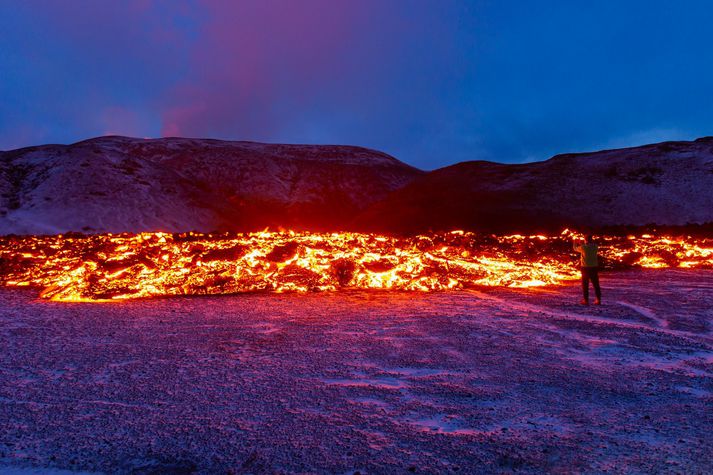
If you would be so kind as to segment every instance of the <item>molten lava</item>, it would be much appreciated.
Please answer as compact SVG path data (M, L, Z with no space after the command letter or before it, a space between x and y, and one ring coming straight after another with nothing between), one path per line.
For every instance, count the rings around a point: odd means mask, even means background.
M147 233L113 235L25 237L0 237L0 284L8 286L30 286L42 288L41 297L62 301L99 301L173 295L204 294L221 294L260 290L298 291L353 289L445 290L481 286L531 287L558 284L578 277L577 260L571 248L571 238L576 235L568 231L552 236L497 236L455 231L406 238L354 233L321 234L317 233L269 232L231 235ZM713 268L713 239L658 237L643 235L623 237L604 236L600 238L600 254L608 268L651 267Z

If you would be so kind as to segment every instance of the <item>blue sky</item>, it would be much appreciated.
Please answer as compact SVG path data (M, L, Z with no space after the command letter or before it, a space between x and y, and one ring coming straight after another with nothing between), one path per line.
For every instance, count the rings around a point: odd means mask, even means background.
M63 0L0 0L0 150L43 143L68 143L104 134L156 137L172 135L275 142L355 144L380 149L421 168L430 169L466 160L517 162L545 159L557 153L595 150L669 140L687 140L713 134L713 5L706 1L599 1L299 0L157 0Z

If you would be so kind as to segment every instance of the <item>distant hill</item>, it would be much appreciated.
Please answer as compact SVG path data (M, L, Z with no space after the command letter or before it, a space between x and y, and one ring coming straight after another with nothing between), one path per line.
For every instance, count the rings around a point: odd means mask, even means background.
M359 147L267 144L178 138L148 140L112 136L96 138L69 145L44 145L0 153L0 234L21 233L164 231L260 230L266 227L323 230L343 229L362 210L424 173L384 153Z
M47 145L0 152L0 234L32 234L69 232L210 231L216 230L251 231L265 228L325 231L354 230L405 233L459 229L514 232L555 231L567 226L598 228L606 226L659 224L666 225L713 222L713 137L689 142L671 142L590 153L558 155L544 162L511 165L481 161L465 162L426 173L381 152L351 146L284 145L183 138L143 139L109 136L67 145Z
M608 226L656 224L667 225L713 222L713 136L689 142L671 142L590 153L559 155L542 162L509 165L482 161L463 162L425 174L372 206L358 217L355 226L364 229L387 230L392 232L409 233L433 230L469 229L495 231L515 231L558 230L564 227L597 228Z

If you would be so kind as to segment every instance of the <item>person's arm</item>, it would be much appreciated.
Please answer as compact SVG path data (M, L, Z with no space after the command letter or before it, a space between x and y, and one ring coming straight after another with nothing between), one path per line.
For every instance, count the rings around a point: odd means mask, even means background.
M577 252L581 252L582 248L580 244L578 244L576 240L573 240L572 242L573 246L573 250Z

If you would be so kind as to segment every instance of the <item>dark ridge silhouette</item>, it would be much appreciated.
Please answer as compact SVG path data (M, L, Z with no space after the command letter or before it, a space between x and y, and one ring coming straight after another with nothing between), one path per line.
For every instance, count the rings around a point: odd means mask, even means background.
M618 226L670 225L675 226L713 222L713 138L708 137L691 142L667 142L645 146L589 153L558 155L546 161L512 165L481 161L465 162L436 170L422 176L373 205L358 217L354 224L358 228L368 230L386 230L399 233L460 229L502 232L517 232L557 231L567 226L595 230Z

